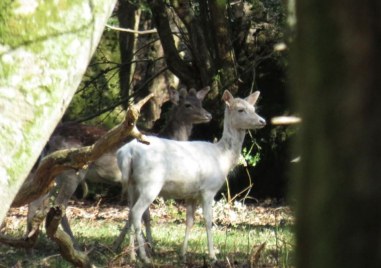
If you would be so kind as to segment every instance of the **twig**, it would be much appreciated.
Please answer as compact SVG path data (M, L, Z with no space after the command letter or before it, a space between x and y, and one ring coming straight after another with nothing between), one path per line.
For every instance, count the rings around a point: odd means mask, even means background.
M253 252L250 259L250 267L253 268L258 265L258 262L261 256L261 254L264 249L266 245L266 242L263 243L254 251Z
M131 33L141 35L152 34L157 33L157 32L156 28L149 30L142 31L130 29L128 28L122 28L106 24L106 27L110 29L118 31Z

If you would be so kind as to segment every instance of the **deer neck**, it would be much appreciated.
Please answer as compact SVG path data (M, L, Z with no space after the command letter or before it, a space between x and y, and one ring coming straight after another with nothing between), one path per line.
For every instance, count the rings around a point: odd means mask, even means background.
M172 117L167 125L163 130L160 136L165 137L171 139L182 141L187 141L189 138L191 134L193 128L193 124L175 116L173 117Z
M220 148L222 152L222 157L226 158L230 167L230 168L234 167L237 163L239 159L241 152L244 139L246 132L246 130L237 129L232 126L230 120L226 120L228 115L226 110L225 112L225 116L223 133L221 139L217 144Z

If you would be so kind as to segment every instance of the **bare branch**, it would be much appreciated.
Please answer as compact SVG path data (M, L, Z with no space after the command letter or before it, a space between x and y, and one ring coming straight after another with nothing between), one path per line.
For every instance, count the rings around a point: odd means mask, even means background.
M157 31L156 28L149 30L142 31L125 28L122 28L114 26L113 26L106 24L106 27L110 29L118 31L131 33L139 35L153 34L158 32Z

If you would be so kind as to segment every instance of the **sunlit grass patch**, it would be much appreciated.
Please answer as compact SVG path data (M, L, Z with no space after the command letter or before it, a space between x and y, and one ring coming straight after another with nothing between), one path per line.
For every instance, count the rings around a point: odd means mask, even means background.
M214 244L218 253L217 256L219 260L229 261L238 265L250 265L251 257L259 246L265 243L265 246L263 250L258 264L274 267L288 267L292 266L293 250L294 241L292 229L288 227L279 228L258 226L228 227L213 227ZM155 248L160 256L168 254L175 256L177 261L181 263L180 252L183 241L185 229L185 224L162 224L153 228L155 244ZM204 226L201 223L194 226L191 233L189 243L187 260L192 263L202 265L205 257L207 259L208 254L206 234ZM154 258L158 264L162 263L162 259Z
M275 208L255 206L242 207L238 204L230 206L224 203L215 205L215 223L213 227L214 244L217 254L219 267L250 267L256 256L255 267L294 267L294 247L293 222L288 207L279 207ZM185 211L183 207L174 202L164 203L159 202L153 205L151 210L154 245L154 252L152 259L155 267L202 267L205 263L209 265L206 234L203 218L199 209L196 214L195 224L191 232L188 248L187 261L185 266L180 256L185 230ZM125 223L126 208L121 206L99 207L99 214L93 214L94 206L75 208L89 214L87 216L70 214L71 218L70 222L75 236L82 250L88 253L92 263L99 267L137 267L137 263L131 263L128 236L123 242L121 252L113 252L112 245ZM72 267L59 254L57 246L46 237L43 229L32 255L21 249L16 249L0 244L0 267L11 267L19 262L22 267ZM6 234L19 237L23 236L25 231L25 221L21 216L7 220L7 225L3 230Z

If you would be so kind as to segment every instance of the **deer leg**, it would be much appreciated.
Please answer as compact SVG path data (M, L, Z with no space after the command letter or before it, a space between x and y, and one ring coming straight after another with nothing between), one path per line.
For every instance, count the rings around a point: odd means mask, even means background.
M203 209L203 213L205 221L206 230L207 234L208 248L209 252L209 256L213 261L217 260L214 250L212 228L213 220L212 222L213 215L212 204L213 200L213 196L204 196L203 199L203 205L202 203Z
M190 231L193 226L194 222L194 217L196 206L196 202L193 200L187 200L186 203L186 223L185 236L182 249L181 254L183 258L184 264L186 261L186 255L188 244L189 237Z
M130 258L132 262L136 261L135 242L135 232L133 228L131 228L132 226L131 217L132 219L131 212L131 208L135 205L136 201L136 196L135 191L133 187L128 187L127 185L127 189L128 195L127 193L128 201L128 205L130 208L128 218L125 224L118 237L115 241L113 245L114 252L115 251L117 251L120 247L127 233L129 233L129 242Z
M29 236L29 233L33 231L32 222L36 214L38 209L43 210L46 206L47 208L48 202L49 194L45 194L47 195L44 195L32 202L28 205L27 220L27 233Z
M143 214L143 221L145 225L146 229L146 235L147 241L151 247L152 249L153 247L153 242L151 226L151 222L150 211L148 207Z
M59 191L55 203L58 207L59 206L63 205L66 209L68 202L74 193L78 185L83 179L84 173L80 171L79 175L75 170L70 170L65 172L56 179L59 181ZM68 218L67 218L66 213L62 218L61 225L64 230L70 237L73 243L76 248L78 246L70 226Z
M145 263L149 263L151 262L146 253L144 246L145 241L144 240L142 233L141 225L142 217L145 212L149 207L149 206L159 194L161 187L160 185L150 185L150 187L145 187L143 192L141 192L137 195L138 197L130 212L132 228L135 233L137 240L138 248L140 256Z
M128 219L126 225L130 231L129 234L130 251L130 255L131 261L135 262L136 261L135 242L135 232L133 228L131 228L132 222L131 223L132 214L131 216L132 210L131 209L135 204L136 200L136 196L137 196L133 187L128 187L128 193L129 207L130 207ZM124 239L124 234L123 237Z

